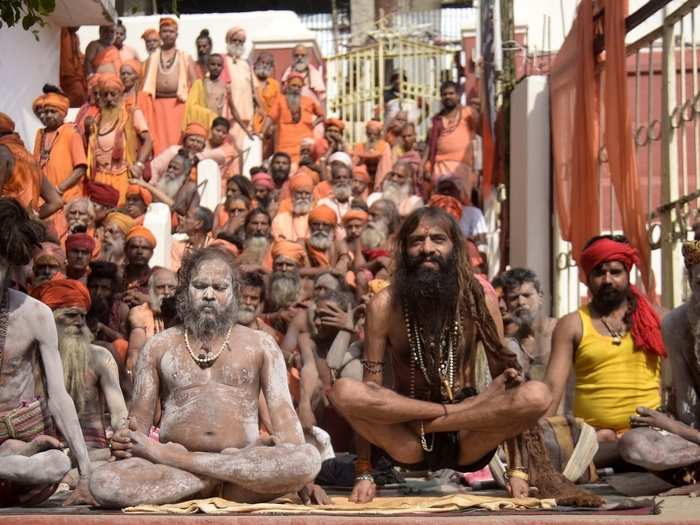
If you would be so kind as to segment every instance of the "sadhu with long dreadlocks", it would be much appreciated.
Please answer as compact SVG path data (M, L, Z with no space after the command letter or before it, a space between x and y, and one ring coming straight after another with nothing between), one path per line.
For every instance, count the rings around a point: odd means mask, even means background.
M502 345L503 327L495 294L485 294L482 285L470 270L464 237L454 219L439 208L421 208L409 215L399 232L396 265L392 285L377 295L368 307L364 359L364 382L339 378L330 396L336 407L347 419L361 438L383 449L398 463L416 470L450 468L463 472L476 471L487 465L501 443L512 440L534 425L550 406L550 392L543 383L532 381L525 383L517 368L517 359ZM357 476L351 500L363 502L371 500L375 493L368 443L358 442ZM508 490L515 497L527 497L529 487L522 449L511 442L509 450ZM475 350L478 341L483 343L494 381L481 394L475 390ZM394 390L382 387L386 363L393 364Z

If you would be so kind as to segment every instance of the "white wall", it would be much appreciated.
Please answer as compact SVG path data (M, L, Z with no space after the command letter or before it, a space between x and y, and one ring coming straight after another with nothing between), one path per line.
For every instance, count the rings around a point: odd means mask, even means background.
M33 33L23 30L20 25L12 28L3 27L0 31L0 80L0 110L10 116L16 122L16 129L29 149L32 149L36 131L41 125L32 112L32 102L41 92L43 85L47 83L58 85L59 79L60 28L50 24L38 30L38 41Z

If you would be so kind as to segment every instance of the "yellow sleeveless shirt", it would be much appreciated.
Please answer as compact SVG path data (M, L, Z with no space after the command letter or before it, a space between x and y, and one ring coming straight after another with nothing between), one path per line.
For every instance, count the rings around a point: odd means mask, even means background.
M584 332L574 357L574 366L576 377L574 408L574 415L583 419L589 424L598 429L611 429L617 431L628 429L630 425L629 418L635 414L635 410L639 405L656 409L661 404L660 389L660 358L640 349L635 349L631 334L627 332L620 345L614 345L612 336L603 336L594 328L588 306L584 305L578 309Z

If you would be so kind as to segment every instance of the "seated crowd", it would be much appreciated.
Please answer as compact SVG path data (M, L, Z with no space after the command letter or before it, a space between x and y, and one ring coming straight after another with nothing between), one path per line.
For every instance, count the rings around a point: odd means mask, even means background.
M48 499L62 481L74 490L67 501L116 507L218 496L241 502L268 501L291 491L320 504L328 500L317 484L353 486L353 501L372 500L381 463L419 470L479 471L494 463L497 447L505 443L506 487L514 497L528 496L538 465L521 437L541 421L563 415L570 426L592 426L598 441L584 467L644 468L660 473L679 486L694 481L700 461L700 383L695 302L700 301L700 242L683 244L692 298L663 318L629 279L638 254L623 237L603 236L591 239L578 262L591 295L586 305L558 320L545 316L545 299L538 277L528 269L514 267L489 282L484 275L487 227L480 209L472 204L475 180L469 155L479 116L473 107L460 105L458 85L447 81L441 86L442 106L422 144L405 111L366 123L366 141L346 145L343 120L323 115L324 86L302 45L293 49L294 61L279 84L273 77L273 56L261 53L253 66L241 58L246 31L236 27L226 34L226 53L215 55L206 29L197 38L197 61L176 48L177 22L164 17L158 29L143 33L149 57L141 64L136 51L124 45L125 26L105 26L87 49L81 68L60 77L63 90L47 84L32 109L42 124L30 154L6 113L0 113L0 263L4 286L0 306L0 505L33 505ZM224 198L217 206L205 207L197 181L198 164L210 158L218 165ZM148 228L154 202L166 206L173 230L164 233ZM245 172L243 154L253 139L262 142L263 161ZM667 356L674 380L668 405L662 408L661 365ZM159 241L171 247L162 265L151 265ZM65 121L69 106L81 105L74 122ZM73 29L63 32L66 39L78 39Z

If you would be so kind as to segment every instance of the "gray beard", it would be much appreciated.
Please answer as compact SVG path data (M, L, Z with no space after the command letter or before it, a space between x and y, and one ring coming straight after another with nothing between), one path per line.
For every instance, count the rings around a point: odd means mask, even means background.
M387 199L393 202L397 207L411 195L411 191L410 184L399 185L391 181L386 181L383 185L383 198Z
M298 60L293 63L292 68L294 72L302 73L306 73L308 69L308 64L306 60Z
M254 322L257 316L257 311L248 309L244 305L239 309L238 316L238 324L242 325L247 326Z
M170 198L174 199L180 189L184 183L187 176L183 175L175 179L170 179L166 177L161 178L158 183L158 188L166 194Z
M193 308L189 299L189 294L185 292L186 299L178 298L178 312L187 331L200 341L208 341L216 337L221 337L225 335L231 324L236 323L238 318L238 302L234 296L231 301L223 310L214 312L214 314L205 316Z
M236 44L227 44L226 46L227 52L232 58L237 59L241 57L243 53L244 49L244 46Z
M332 243L332 239L326 232L322 231L318 231L310 234L308 241L311 246L316 249L325 251L329 249Z
M101 255L100 259L104 261L119 263L123 261L124 255L124 239L117 239L119 240L110 241L110 243L105 243L103 240L101 251ZM113 242L115 244L110 244Z
M388 229L383 221L378 221L374 222L369 222L366 227L362 232L360 239L363 246L367 249L375 249L385 244L388 236Z
M311 200L295 200L293 203L293 213L297 215L304 215L309 213L311 209Z
M286 96L288 106L291 112L298 112L300 108L300 103L301 95L297 94L288 93Z
M244 250L246 253L256 257L262 256L267 249L269 244L268 238L263 236L253 236L246 239L244 243Z
M270 301L275 310L287 308L296 302L300 291L300 280L297 274L290 272L276 272L271 275L270 284L270 291L269 295Z
M348 200L352 194L352 188L351 184L347 184L343 183L344 184L332 184L332 190L334 195L338 201L343 202Z

